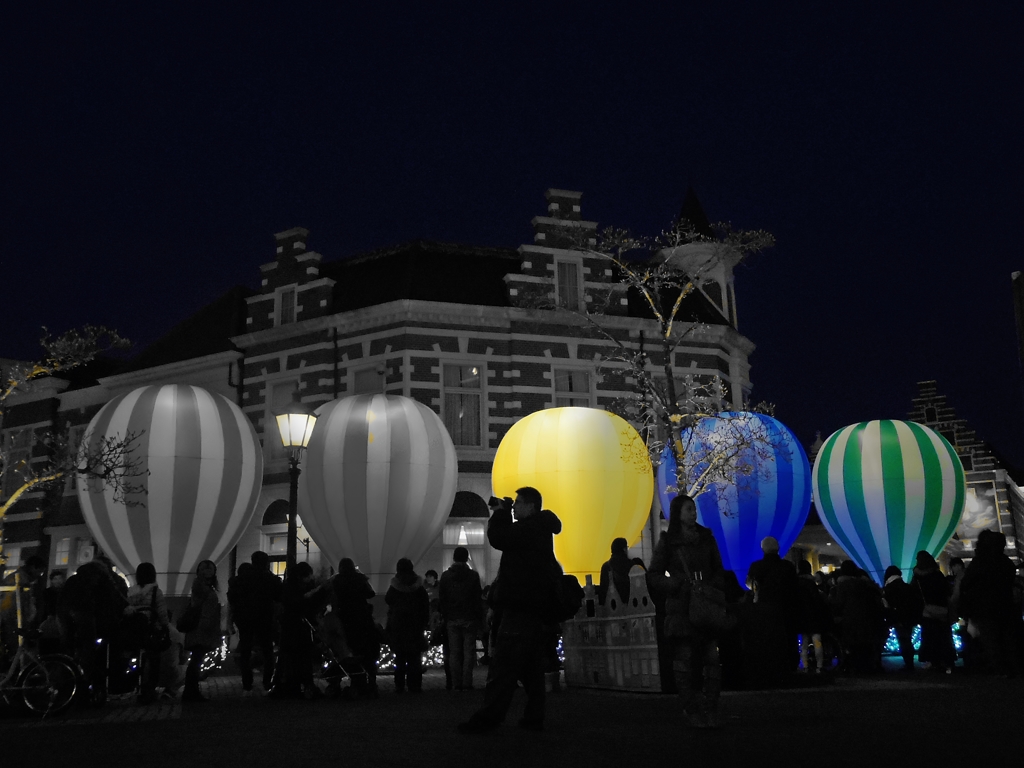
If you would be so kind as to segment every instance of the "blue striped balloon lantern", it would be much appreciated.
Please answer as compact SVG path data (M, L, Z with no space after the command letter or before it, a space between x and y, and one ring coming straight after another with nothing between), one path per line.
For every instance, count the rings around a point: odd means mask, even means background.
M745 583L749 564L762 557L760 541L767 536L777 538L782 555L791 547L806 522L811 500L810 466L803 447L787 427L769 415L744 412L727 412L700 421L692 430L684 430L681 439L685 449L687 487L691 487L708 468L710 456L735 453L728 461L727 478L710 483L696 498L698 522L711 530L718 544L725 568L734 571L741 584ZM657 484L664 517L668 516L669 505L676 492L667 489L677 487L676 462L670 447L666 447L657 471Z
M227 398L195 386L170 384L142 387L113 399L96 414L82 435L82 450L98 451L106 440L120 441L130 434L138 437L131 447L130 460L137 463L138 474L127 479L135 489L116 500L113 489L99 480L78 475L77 496L88 528L102 549L122 572L133 573L140 562L152 562L157 572L157 582L167 595L185 594L196 565L203 560L219 561L234 547L252 519L262 482L263 457L255 429L239 407Z
M335 566L344 556L352 559L371 580L376 591L384 591L400 557L418 561L441 533L456 494L458 465L454 444L440 419L428 406L401 395L365 394L330 401L317 410L318 419L305 454L299 485L299 513L310 536Z
M941 552L956 529L964 510L966 494L966 480L962 465L952 446L939 434L921 424L894 420L876 420L848 426L834 433L825 441L816 459L813 472L814 499L824 525L852 560L881 583L886 567L894 564L909 575L919 550L936 556Z

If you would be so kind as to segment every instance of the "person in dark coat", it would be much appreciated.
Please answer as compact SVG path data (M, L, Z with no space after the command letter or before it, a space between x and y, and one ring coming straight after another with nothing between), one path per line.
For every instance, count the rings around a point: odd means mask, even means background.
M879 587L850 559L841 564L836 585L829 595L829 603L834 619L839 626L840 641L845 651L844 671L855 673L868 673L876 671L880 666L880 650L879 640L883 625L882 595Z
M925 551L918 551L916 558L916 563L912 573L911 585L917 587L922 595L924 606L921 622L921 637L918 659L934 671L951 673L956 661L956 653L952 637L951 621L948 615L952 587L941 572L933 556Z
M820 588L812 573L811 564L805 560L800 560L797 565L798 577L798 592L801 605L799 626L801 667L806 672L810 671L810 652L813 647L815 665L814 672L821 675L824 670L824 651L821 636L829 630L831 622L831 615L826 597Z
M561 522L553 512L543 509L541 493L532 487L519 488L512 510L500 504L488 522L487 534L490 545L502 552L498 575L491 594L491 605L500 618L491 656L483 706L458 728L463 733L483 732L499 726L504 719L520 680L528 699L519 727L529 730L543 730L545 708L545 683L544 678L548 625L557 623L559 610L557 593L560 570L554 556L553 536L561 532Z
M766 632L762 640L767 642L775 650L766 661L776 669L766 671L769 678L783 683L799 662L798 642L799 626L802 622L800 594L796 568L792 563L780 557L778 541L769 535L760 541L763 557L750 565L748 572L748 582L754 592L758 608L754 615L764 623Z
M422 693L422 654L427 645L425 635L429 621L429 600L422 578L415 573L412 562L406 558L401 558L396 565L396 574L392 579L385 598L388 608L386 635L394 657L396 693L403 693L407 686L411 693Z
M611 547L611 557L601 567L599 584L597 590L599 604L604 605L610 584L614 583L616 591L621 601L625 602L629 598L630 590L630 583L629 572L635 563L628 555L628 543L626 539L621 537L613 540Z
M904 581L901 569L895 565L890 565L884 573L883 596L887 624L895 631L906 671L913 671L915 650L912 641L913 631L916 625L920 622L924 605L920 590Z
M313 682L312 669L314 645L311 626L315 624L320 607L322 593L316 591L313 570L308 562L299 562L287 570L283 584L282 601L280 656L277 673L269 697L274 698L315 698L319 693Z
M1004 554L1005 536L997 531L985 530L978 535L975 557L967 568L960 585L960 613L974 625L982 645L987 670L1013 676L1021 673L1021 660L1018 655L1017 640L1021 618L1014 601L1015 568L1013 562Z
M342 660L347 670L353 670L352 676L353 686L360 697L373 698L377 697L376 671L381 645L381 638L378 626L374 620L372 607L369 602L376 594L367 576L360 571L351 558L341 558L336 576L319 588L325 592L333 615L337 616L345 636L345 642L353 656Z
M678 695L682 701L688 722L696 727L717 727L717 710L721 687L721 668L716 640L691 625L688 616L692 579L699 579L715 589L724 590L725 585L722 561L717 544L710 530L697 524L696 504L690 496L680 493L671 502L668 529L658 542L648 570L647 580L651 588L665 598L665 639L673 648L673 667Z
M255 648L260 649L263 660L262 681L265 692L271 689L275 669L274 646L276 616L280 611L283 594L283 586L281 578L271 572L269 556L265 552L257 551L251 555L251 563L239 565L238 574L229 581L228 600L239 636L238 645L238 663L241 671L243 691L251 691L253 686L252 653Z
M448 634L446 649L453 685L456 690L473 689L472 671L475 659L476 638L481 628L482 589L479 574L468 566L469 552L464 546L454 549L452 565L442 574L439 584L439 598L438 607Z

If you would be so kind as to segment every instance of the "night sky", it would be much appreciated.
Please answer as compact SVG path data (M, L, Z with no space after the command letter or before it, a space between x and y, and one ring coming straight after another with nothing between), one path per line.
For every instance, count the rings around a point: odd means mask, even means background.
M297 225L311 229L310 246L331 260L416 238L512 247L531 240L529 219L544 212L547 187L582 190L584 217L650 234L671 223L691 185L711 219L774 232L778 247L740 267L737 280L740 329L758 345L752 361L753 399L775 401L778 416L806 442L862 419L905 417L918 380L936 378L962 417L1011 462L1024 467L1024 412L1009 274L1024 267L1019 228L1024 199L1022 6L1018 3L956 4L780 4L666 3L664 10L603 12L597 4L380 3L356 12L350 2L304 16L261 3L241 4L219 17L167 2L162 10L23 3L0 11L0 357L33 358L42 324L59 331L88 322L111 325L143 346L235 284L259 285L258 265L274 259L272 233Z

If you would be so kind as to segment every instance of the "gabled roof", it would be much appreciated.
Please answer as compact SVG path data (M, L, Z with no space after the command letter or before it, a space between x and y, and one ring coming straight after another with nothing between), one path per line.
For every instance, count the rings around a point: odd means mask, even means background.
M341 312L403 299L497 306L508 306L504 275L521 272L520 259L517 250L462 245L421 240L416 240L348 260L324 263L321 268L321 276L334 279L333 312Z
M246 305L245 299L254 294L252 290L242 286L236 286L174 327L165 335L144 349L116 372L121 373L149 368L213 354L235 348L229 338L245 332Z

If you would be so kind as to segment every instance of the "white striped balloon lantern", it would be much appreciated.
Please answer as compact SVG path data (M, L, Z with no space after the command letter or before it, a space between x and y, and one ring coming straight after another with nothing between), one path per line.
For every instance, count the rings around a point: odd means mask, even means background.
M917 552L923 550L937 557L954 532L963 512L966 492L966 482L963 467L951 445L933 430L916 423L892 420L875 420L845 427L831 435L818 453L812 474L813 494L823 524L851 558L880 583L888 565L898 565L907 575L913 567Z
M450 512L456 492L458 465L454 444L439 417L428 407L408 397L367 393L325 403L317 411L318 419L305 454L299 485L299 509L305 529L335 567L341 558L350 557L370 579L377 592L383 592L401 557L417 562L438 537Z
M139 489L117 502L111 487L96 479L78 478L78 495L84 518L96 541L122 571L132 574L140 561L154 564L159 586L168 594L185 594L196 565L203 560L218 561L233 548L251 521L261 487L263 462L260 445L253 426L238 406L223 396L192 385L172 385L143 387L109 401L93 418L82 437L83 450L97 451L105 440L123 440L127 434L138 436L129 455L141 471L128 481Z

